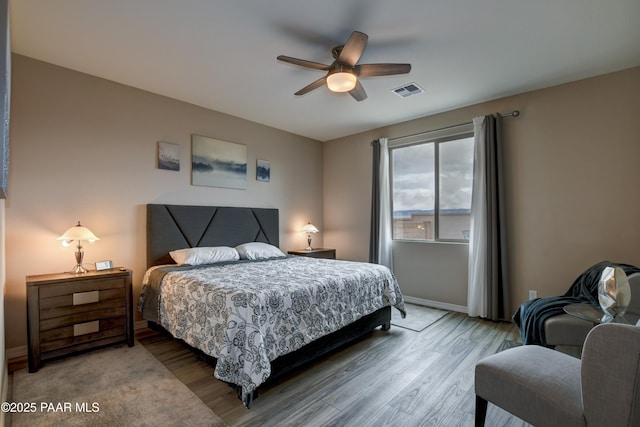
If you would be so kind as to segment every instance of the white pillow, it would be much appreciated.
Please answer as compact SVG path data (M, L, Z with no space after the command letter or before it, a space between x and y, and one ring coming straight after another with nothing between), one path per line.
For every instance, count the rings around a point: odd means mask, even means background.
M286 255L278 248L270 244L259 242L250 242L239 245L235 248L239 254L240 259L256 260L275 257L285 257Z
M174 261L178 264L198 265L215 263L227 261L235 261L239 260L239 254L234 248L223 246L217 247L204 247L188 248L171 251L169 254Z

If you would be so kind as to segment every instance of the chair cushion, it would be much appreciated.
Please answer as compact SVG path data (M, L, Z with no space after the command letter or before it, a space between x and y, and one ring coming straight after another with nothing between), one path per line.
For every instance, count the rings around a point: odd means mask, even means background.
M562 314L550 317L544 322L545 338L547 345L553 346L560 345L566 345L581 346L583 345L587 335L594 325L592 323L567 314Z
M580 373L581 365L579 359L567 355L544 347L529 345L509 349L488 357L478 362L475 369L475 391L477 395L534 425L555 426L585 426L586 422L583 413L581 394Z

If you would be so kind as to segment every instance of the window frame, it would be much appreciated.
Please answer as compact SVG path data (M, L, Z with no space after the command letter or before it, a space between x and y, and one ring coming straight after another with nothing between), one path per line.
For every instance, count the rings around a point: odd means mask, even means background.
M398 138L389 143L388 148L389 160L389 171L390 189L393 193L393 181L394 177L393 168L393 151L397 149L409 147L424 144L434 144L434 181L435 193L434 202L433 239L421 239L399 238L394 237L392 231L392 240L402 242L411 242L432 244L433 243L440 243L469 244L469 239L462 239L440 238L440 148L440 144L452 141L474 137L473 123L471 123L433 131ZM393 230L393 223L394 201L393 194L390 194L390 210L391 226Z

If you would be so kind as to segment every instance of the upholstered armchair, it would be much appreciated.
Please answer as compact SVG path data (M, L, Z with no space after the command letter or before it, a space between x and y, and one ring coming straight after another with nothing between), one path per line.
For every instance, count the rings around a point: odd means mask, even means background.
M588 333L593 327L593 323L577 318L568 314L560 314L549 318L545 320L544 325L545 336L547 345L552 347L557 346L582 346ZM630 284L632 298L626 313L637 316L640 315L640 273L635 273L628 276L629 286ZM627 316L632 319L635 316Z
M545 347L533 345L512 348L490 356L477 363L475 370L476 426L484 426L488 401L536 426L556 426L560 427L575 426L640 426L640 327L623 324L608 323L596 326L589 333L584 344L581 360Z

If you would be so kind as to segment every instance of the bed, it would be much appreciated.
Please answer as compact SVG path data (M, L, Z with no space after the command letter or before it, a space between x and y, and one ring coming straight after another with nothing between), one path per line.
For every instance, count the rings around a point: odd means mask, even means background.
M147 209L147 261L149 269L144 275L142 292L138 307L147 321L157 324L179 339L215 359L215 377L234 387L245 406L250 407L261 385L329 352L367 334L380 325L385 330L390 329L391 309L392 305L405 315L403 298L394 276L386 267L374 264L283 255L277 248L279 244L279 215L276 209L148 204ZM176 264L170 253L179 249L192 257L187 264ZM198 258L202 253L217 257L220 252L228 256L229 252L239 252L242 259L222 259Z

